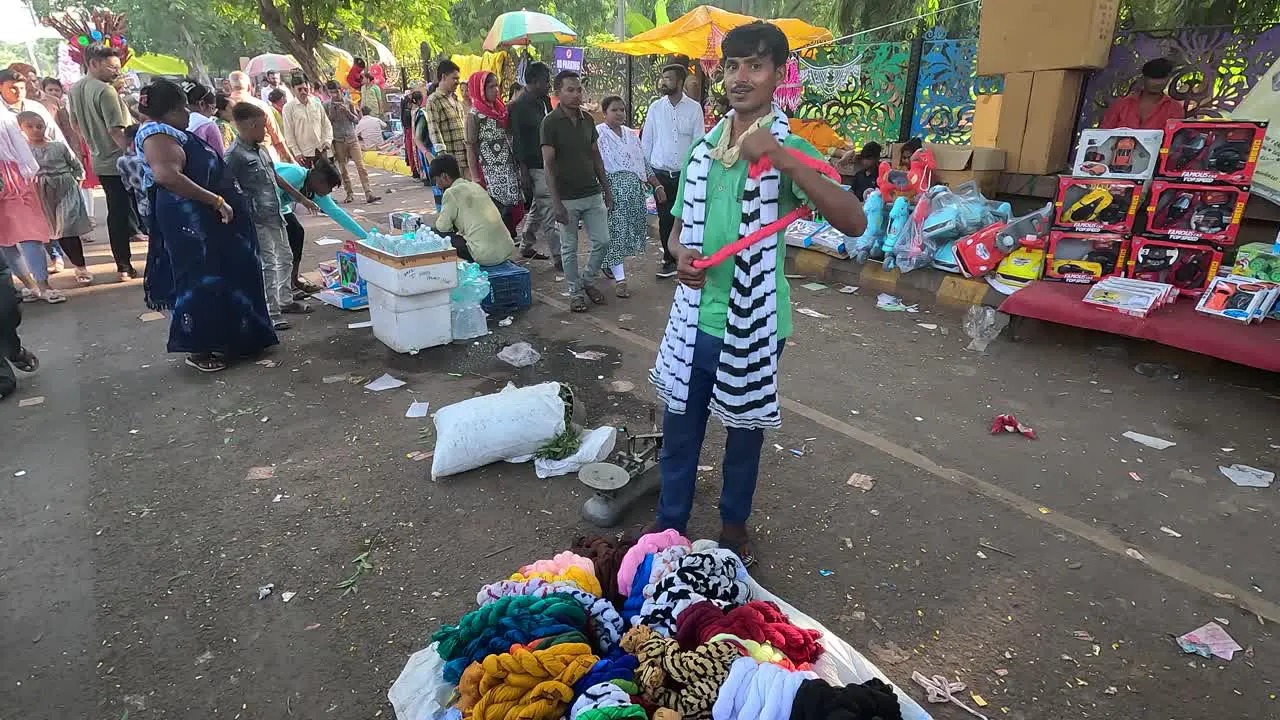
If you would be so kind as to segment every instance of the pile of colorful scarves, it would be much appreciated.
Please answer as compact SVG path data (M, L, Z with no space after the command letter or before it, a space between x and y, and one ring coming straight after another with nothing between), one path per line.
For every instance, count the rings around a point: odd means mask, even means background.
M751 599L751 580L737 555L713 545L698 547L676 532L647 534L633 544L619 544L600 537L578 538L570 550L519 568L510 577L485 584L477 594L477 608L433 633L431 645L414 655L397 685L411 674L417 681L409 699L393 685L391 700L411 703L414 718L461 720L738 720L900 720L902 716L894 688L878 680L842 687L832 686L812 669L824 652L820 632L793 625L775 603Z

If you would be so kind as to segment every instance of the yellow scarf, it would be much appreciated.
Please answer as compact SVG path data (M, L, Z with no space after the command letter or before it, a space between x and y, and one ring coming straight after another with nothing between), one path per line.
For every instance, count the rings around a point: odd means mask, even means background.
M740 150L737 144L733 144L732 131L732 121L730 117L724 127L717 143L710 153L710 157L721 162L726 169L730 168L740 160ZM739 139L751 133L762 129L767 132L774 122L774 114L770 112L755 121L742 134Z

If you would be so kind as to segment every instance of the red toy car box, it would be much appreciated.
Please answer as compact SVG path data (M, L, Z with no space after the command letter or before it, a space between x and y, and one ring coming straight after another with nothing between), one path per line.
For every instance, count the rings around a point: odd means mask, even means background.
M1195 297L1201 295L1217 273L1223 257L1222 252L1209 245L1178 242L1164 239L1136 236L1132 238L1125 276L1129 278L1165 283L1175 286L1181 295Z
M1169 120L1166 125L1157 176L1180 181L1209 184L1224 183L1247 186L1252 179L1267 126L1265 121Z
M1176 240L1202 240L1221 245L1234 244L1249 192L1245 189L1227 185L1209 186L1157 180L1152 183L1147 219L1147 233L1166 236Z
M1049 232L1046 248L1044 279L1076 283L1092 283L1107 277L1119 277L1123 275L1129 242L1128 236L1110 233L1093 233L1055 229Z
M1141 184L1131 180L1117 180L1060 176L1055 204L1055 225L1081 232L1105 232L1126 234L1132 231L1135 218L1141 199Z

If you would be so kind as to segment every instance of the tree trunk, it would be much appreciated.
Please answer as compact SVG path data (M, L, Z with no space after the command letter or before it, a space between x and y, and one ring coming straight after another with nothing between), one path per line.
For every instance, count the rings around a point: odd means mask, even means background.
M290 17L291 23L286 21L274 4L272 0L257 0L260 18L263 24L294 58L300 65L305 76L314 83L322 83L323 77L316 55L316 49L319 42L318 29L305 21L300 3L295 0L290 3Z

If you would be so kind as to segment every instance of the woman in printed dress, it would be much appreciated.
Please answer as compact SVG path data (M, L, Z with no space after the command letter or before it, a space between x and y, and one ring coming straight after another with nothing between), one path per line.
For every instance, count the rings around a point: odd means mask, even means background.
M188 353L186 364L202 373L225 370L230 360L251 356L278 342L267 311L255 231L247 200L217 154L192 133L184 131L190 121L184 92L175 83L159 78L140 92L139 108L149 120L138 131L134 144L147 163L146 184L151 197L150 240L144 288L147 307L171 312L168 351Z
M602 273L615 279L615 294L622 299L630 296L625 278L624 261L641 253L647 243L649 232L644 182L653 189L657 203L665 202L665 193L662 185L647 163L638 133L623 124L627 114L627 103L619 96L613 95L604 98L600 105L606 120L597 126L599 148L614 199L613 209L609 212L610 246L604 257Z
M497 76L489 71L477 71L466 80L472 106L466 118L465 129L469 167L475 169L475 181L485 187L499 209L505 223L514 238L516 234L515 228L523 214L523 197L513 153L506 105L501 101Z

